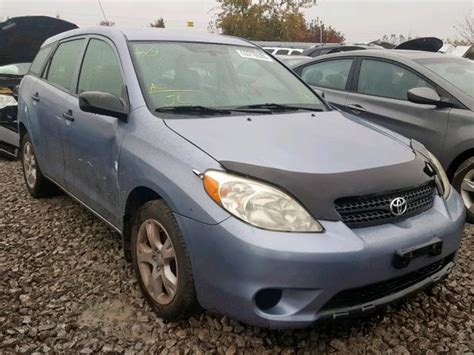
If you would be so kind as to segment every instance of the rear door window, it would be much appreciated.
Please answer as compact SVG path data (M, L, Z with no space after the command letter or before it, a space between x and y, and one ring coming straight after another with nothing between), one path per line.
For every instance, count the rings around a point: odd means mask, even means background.
M374 60L368 60L364 59L361 64L357 91L362 94L377 96L402 100L407 100L407 94L408 90L418 87L433 87L420 77L414 73L398 65L382 61Z
M61 43L58 47L53 56L49 66L48 73L46 78L48 82L69 91L71 88L74 71L84 43L84 39L80 39Z
M82 66L78 86L78 94L87 91L98 91L108 93L120 97L123 85L121 70L118 58L112 47L107 43L101 40L95 39L91 39L87 47Z
M354 59L349 58L347 59L342 59L320 62L304 67L301 74L304 81L306 81L309 85L338 90L344 90L346 86L353 60Z

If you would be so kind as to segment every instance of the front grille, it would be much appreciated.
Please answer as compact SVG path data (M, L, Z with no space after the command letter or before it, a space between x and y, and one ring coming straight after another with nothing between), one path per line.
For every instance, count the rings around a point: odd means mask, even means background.
M435 191L435 185L433 181L429 183L413 188L394 191L386 193L355 197L350 197L340 198L335 201L335 208L341 217L341 220L348 226L352 228L356 228L369 226L391 222L412 216L418 214L431 208L433 204ZM402 197L406 199L407 203L407 212L401 216L396 216L391 213L390 206L391 201L398 197Z
M455 254L453 253L448 256L434 263L406 275L396 278L372 284L362 287L342 291L332 298L330 300L323 308L323 310L331 310L365 304L392 294L396 293L413 285L427 278L440 270L453 260Z

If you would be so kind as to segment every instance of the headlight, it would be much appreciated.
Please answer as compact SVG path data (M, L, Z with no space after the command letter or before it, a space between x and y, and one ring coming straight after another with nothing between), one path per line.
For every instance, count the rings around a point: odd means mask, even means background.
M442 195L444 199L448 198L451 192L451 185L444 169L438 159L431 153L429 153L429 157L431 165L432 165L436 172L437 176L437 181L438 189L440 190L440 194Z
M277 231L300 232L323 232L322 226L310 216L308 212L294 199L278 189L264 183L219 171L210 170L205 172L203 177L204 187L209 196L231 214L240 219L254 226L264 229Z

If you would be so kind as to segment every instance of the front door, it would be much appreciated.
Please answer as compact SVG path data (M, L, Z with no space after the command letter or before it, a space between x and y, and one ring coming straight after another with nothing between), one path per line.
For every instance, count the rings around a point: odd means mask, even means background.
M116 223L119 196L119 191L117 175L120 149L124 122L110 116L100 115L84 112L80 109L78 97L70 97L66 104L66 111L70 116L70 123L64 128L64 142L66 173L66 184L68 191L78 198L107 220ZM120 62L112 44L104 39L96 38L91 38L86 49L77 84L77 95L89 91L97 91L109 93L118 97L122 95L123 82Z
M434 86L412 71L395 63L373 59L362 59L356 84L356 92L349 92L344 110L348 112L388 128L405 136L419 141L438 157L442 155L444 140L448 122L450 108L439 108L433 105L421 105L407 101L407 91L416 87L430 87L436 90Z

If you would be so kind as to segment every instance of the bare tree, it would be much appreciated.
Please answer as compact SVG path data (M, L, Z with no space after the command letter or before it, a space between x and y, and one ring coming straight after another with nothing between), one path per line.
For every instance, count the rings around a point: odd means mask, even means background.
M459 39L455 41L459 45L470 45L474 44L474 22L472 12L465 16L464 22L457 26L455 26Z
M150 27L159 28L165 28L165 23L163 18L162 17L158 19L151 23L150 22Z

